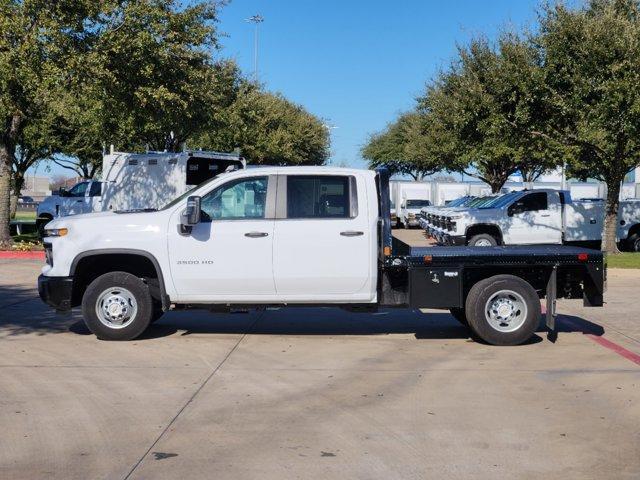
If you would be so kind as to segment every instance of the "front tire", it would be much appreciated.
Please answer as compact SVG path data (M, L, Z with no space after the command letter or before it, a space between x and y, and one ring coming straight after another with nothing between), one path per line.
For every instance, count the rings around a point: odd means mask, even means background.
M486 247L497 246L498 242L496 238L489 234L479 234L474 236L469 240L468 245L471 246Z
M466 300L465 309L467 318L472 329L481 339L492 345L507 346L522 344L531 338L539 324L541 313L540 301L536 292L530 284L521 278L510 275L497 275L478 282L472 287Z
M628 247L631 252L640 252L640 234L633 234L633 235L629 237L627 241L628 243Z
M99 339L106 340L122 341L135 339L145 331L152 319L154 309L152 298L147 285L140 278L125 272L110 272L98 277L87 287L82 300L82 311L85 324Z

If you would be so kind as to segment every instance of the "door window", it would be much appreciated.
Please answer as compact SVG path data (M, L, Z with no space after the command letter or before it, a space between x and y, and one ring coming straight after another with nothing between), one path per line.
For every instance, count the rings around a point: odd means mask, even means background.
M522 211L524 212L531 211L548 210L547 194L543 192L529 194L522 198L518 203L522 203Z
M201 205L202 213L202 221L244 219L257 219L264 218L267 192L268 176L242 179L227 183L215 189L202 197Z
M73 187L69 192L69 196L74 197L84 197L88 186L88 182L81 182Z
M356 198L355 185L350 188L350 177L346 176L300 176L292 175L287 177L287 218L293 219L312 218L354 218L357 214L355 207Z
M101 196L101 182L92 182L90 189L89 196L92 197Z

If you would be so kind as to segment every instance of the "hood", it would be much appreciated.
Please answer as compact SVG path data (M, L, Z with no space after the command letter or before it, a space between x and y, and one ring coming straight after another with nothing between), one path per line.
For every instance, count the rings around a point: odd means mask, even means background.
M107 211L59 217L55 218L47 224L47 229L58 228L69 228L69 236L74 236L80 232L86 235L95 234L99 235L106 231L111 232L123 231L134 232L155 231L159 229L166 212L115 213L111 211Z

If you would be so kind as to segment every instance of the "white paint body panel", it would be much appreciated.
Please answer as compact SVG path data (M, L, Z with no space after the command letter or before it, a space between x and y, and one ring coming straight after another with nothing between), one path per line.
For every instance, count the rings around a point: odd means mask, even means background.
M119 249L144 252L153 257L161 269L167 294L174 303L374 303L377 299L377 255L376 234L378 211L374 171L319 167L269 167L222 174L191 194L202 196L222 184L239 178L283 174L315 175L320 174L351 175L356 177L358 205L358 215L355 219L279 220L216 220L195 226L192 235L183 237L178 232L180 215L186 206L186 198L164 211L141 213L122 213L104 212L56 218L46 228L68 228L69 232L65 237L45 238L53 246L53 266L45 265L41 272L47 276L69 276L74 259L82 254ZM248 238L243 235L250 231L266 231L269 235L263 238ZM342 237L339 232L354 229L364 232L357 237ZM177 262L200 260L198 265Z

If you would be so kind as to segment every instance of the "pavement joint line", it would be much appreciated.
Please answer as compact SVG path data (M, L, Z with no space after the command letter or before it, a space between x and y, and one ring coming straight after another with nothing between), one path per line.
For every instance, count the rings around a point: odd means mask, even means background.
M124 480L128 480L144 460L177 420L182 413L188 407L207 384L220 369L241 343L251 332L253 328L266 312L264 309L261 314L250 324L246 331L214 369L194 392L184 405L182 406L150 446L134 465L123 479Z

